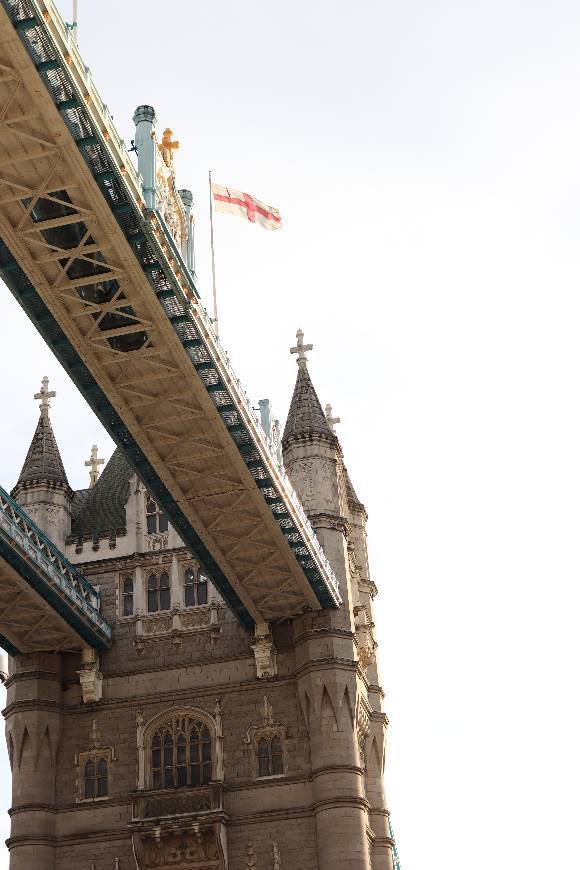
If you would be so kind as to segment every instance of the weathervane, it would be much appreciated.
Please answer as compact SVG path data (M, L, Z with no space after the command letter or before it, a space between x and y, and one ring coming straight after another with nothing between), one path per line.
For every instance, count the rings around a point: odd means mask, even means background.
M39 406L42 418L48 418L51 405L50 403L50 399L56 397L56 391L49 391L48 388L49 380L47 376L43 376L41 383L42 384L40 392L34 395L34 399L41 400Z
M306 351L310 351L314 349L312 344L304 344L303 337L304 339L304 334L303 330L299 328L296 334L297 343L295 347L290 348L290 354L297 354L297 362L299 369L305 369L307 365Z

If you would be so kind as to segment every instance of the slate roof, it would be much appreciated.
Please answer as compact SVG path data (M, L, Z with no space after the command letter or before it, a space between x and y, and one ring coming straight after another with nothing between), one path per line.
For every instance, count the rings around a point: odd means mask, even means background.
M134 470L121 451L117 448L106 465L94 488L76 491L73 496L71 534L75 537L100 535L114 530L126 528L126 519L125 506L129 498L129 482Z
M307 369L305 365L299 369L282 440L283 446L294 437L307 437L315 435L325 439L334 444L338 443L337 436L331 431Z
M13 492L22 485L44 482L69 488L67 477L48 414L41 414L18 480Z

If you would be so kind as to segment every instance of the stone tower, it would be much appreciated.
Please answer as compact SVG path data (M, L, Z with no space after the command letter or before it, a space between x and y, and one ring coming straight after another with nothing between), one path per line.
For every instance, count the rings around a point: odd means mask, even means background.
M99 477L96 448L87 462L90 486L71 492L46 408L50 395L44 383L40 420L14 494L60 544L65 555L100 592L103 616L113 625L113 646L99 656L91 649L17 655L10 660L6 725L13 780L11 870L147 870L151 868L189 870L393 870L392 844L383 787L385 718L376 664L372 601L377 590L369 576L366 542L366 512L349 478L330 407L324 414L307 367L302 332L297 333L298 374L282 441L284 465L339 581L343 605L336 610L308 611L294 619L268 625L257 638L241 625L120 450L116 450ZM62 511L58 524L51 524L49 506Z

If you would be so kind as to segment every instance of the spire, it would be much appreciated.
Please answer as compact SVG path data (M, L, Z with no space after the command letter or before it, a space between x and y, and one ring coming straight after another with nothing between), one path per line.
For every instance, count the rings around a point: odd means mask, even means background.
M55 397L56 393L48 390L48 379L46 375L42 380L41 392L34 394L34 399L40 399L40 417L15 489L23 485L41 482L47 482L69 488L69 485L60 454L52 428L49 415L50 407L50 399Z
M312 344L305 345L303 341L304 333L300 328L296 335L298 344L289 351L297 354L298 374L285 428L282 442L285 446L290 438L297 437L311 437L315 435L334 444L339 443L336 436L329 425L311 380L308 370L305 352L314 349Z

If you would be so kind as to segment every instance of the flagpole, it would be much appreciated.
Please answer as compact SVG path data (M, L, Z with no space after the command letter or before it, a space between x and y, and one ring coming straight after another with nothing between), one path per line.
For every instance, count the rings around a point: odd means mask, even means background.
M213 322L216 335L218 335L218 321L217 298L216 286L215 265L214 240L213 215L213 199L212 186L211 169L209 172L209 186L210 208L210 230L211 252L212 269L213 289L213 297L214 315Z

